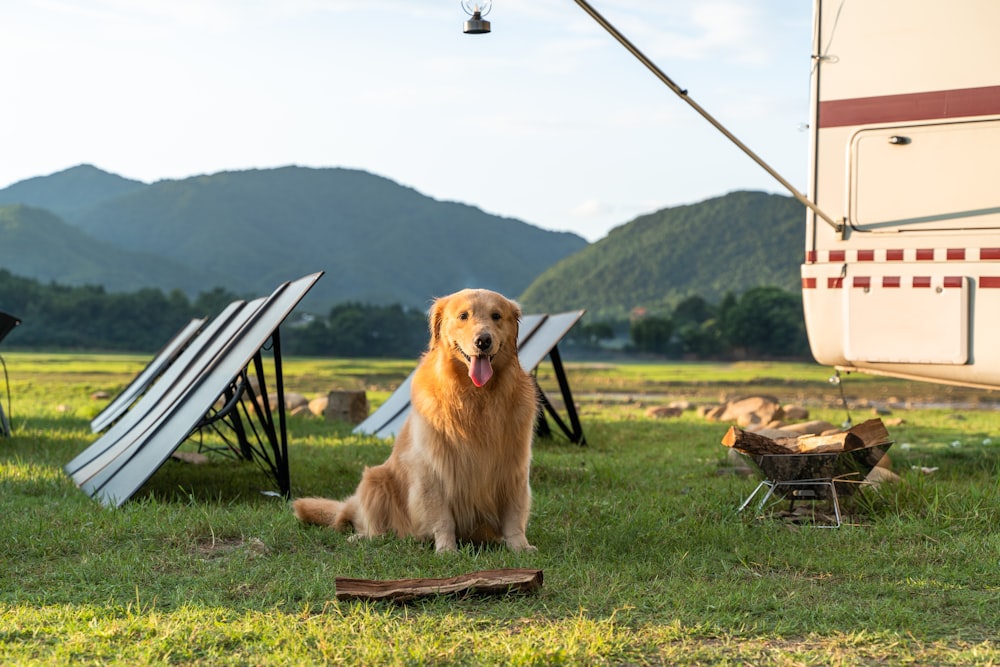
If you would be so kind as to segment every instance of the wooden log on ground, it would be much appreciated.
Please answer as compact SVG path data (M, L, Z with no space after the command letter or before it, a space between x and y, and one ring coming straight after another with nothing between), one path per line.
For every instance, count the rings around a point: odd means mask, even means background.
M353 424L359 424L368 417L369 405L365 391L330 391L327 396L327 403L323 411L324 419L344 421Z
M365 599L370 600L388 600L401 602L427 596L451 594L488 594L531 593L536 591L542 586L543 576L541 569L509 568L474 572L448 578L424 578L393 580L372 580L337 577L335 581L337 600Z

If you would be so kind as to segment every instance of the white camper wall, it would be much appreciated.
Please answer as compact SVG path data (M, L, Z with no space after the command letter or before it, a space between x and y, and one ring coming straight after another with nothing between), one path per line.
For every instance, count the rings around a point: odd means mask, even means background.
M1000 3L995 0L817 0L814 42L811 197L829 216L845 222L841 233L809 215L802 277L807 329L815 358L824 364L938 381L1000 388L1000 346L993 342L1000 323L1000 186L1000 113L1000 42L994 34L1000 23Z

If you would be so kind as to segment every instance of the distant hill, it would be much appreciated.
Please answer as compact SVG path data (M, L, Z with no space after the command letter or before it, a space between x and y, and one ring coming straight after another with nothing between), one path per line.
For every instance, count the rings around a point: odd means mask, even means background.
M127 179L101 170L91 165L81 165L47 176L34 177L14 184L0 191L0 206L14 204L23 204L46 209L65 219L93 206L131 192L145 188L146 184L139 181Z
M624 318L635 307L668 311L686 296L699 295L712 302L718 302L726 292L741 293L755 286L773 286L796 292L800 289L800 267L804 254L804 207L791 197L754 192L739 191L694 204L665 209L639 218L613 230L607 237L559 262L540 275L520 296L521 304L528 310L553 312L584 307L592 317Z
M390 180L358 170L291 167L221 173L144 185L85 165L49 176L30 179L0 190L0 202L27 203L61 213L64 221L91 239L121 252L105 252L108 275L92 278L110 289L124 289L111 273L121 273L123 257L142 253L179 268L173 275L162 276L151 261L149 275L135 285L151 282L166 290L182 287L191 294L220 285L238 294L267 294L277 283L322 269L327 273L308 296L310 306L317 311L345 301L425 307L431 298L468 286L490 287L511 295L519 294L546 268L588 245L578 235L547 231L513 219L490 215L473 206L435 200ZM20 270L14 270L4 231L0 229L0 266L20 275L79 285L79 275L95 276L88 268L76 266L73 255L54 263L45 237L21 242ZM207 281L191 292L191 277Z
M100 285L112 291L134 291L141 288L171 285L173 289L196 293L207 283L212 284L216 278L165 258L138 252L127 251L108 243L96 240L46 210L22 205L0 206L0 267L15 275L47 282L55 280L64 285Z

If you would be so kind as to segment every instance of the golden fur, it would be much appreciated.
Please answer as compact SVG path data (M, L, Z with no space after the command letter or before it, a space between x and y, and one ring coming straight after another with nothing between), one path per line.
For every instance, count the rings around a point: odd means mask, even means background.
M410 412L385 463L365 469L355 494L341 501L306 497L293 502L293 512L302 522L331 526L339 530L353 529L359 537L393 534L433 540L438 552L454 551L458 541L501 541L514 551L533 550L525 535L531 500L529 477L532 438L537 408L535 383L519 364L516 347L520 312L518 304L492 291L467 289L434 301L430 315L430 343L413 376Z

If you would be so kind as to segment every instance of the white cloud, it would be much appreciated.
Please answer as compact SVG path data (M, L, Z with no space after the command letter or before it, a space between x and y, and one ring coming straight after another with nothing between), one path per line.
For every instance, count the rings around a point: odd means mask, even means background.
M589 218L606 215L612 212L614 207L607 203L592 199L582 202L571 209L571 213L574 217L581 218Z

